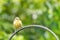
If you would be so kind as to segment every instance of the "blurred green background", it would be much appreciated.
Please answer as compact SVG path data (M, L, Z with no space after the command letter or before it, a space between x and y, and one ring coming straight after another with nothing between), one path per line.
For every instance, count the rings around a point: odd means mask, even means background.
M18 16L21 20L23 24L23 26L34 24L38 25L42 25L47 27L52 30L52 31L56 33L56 34L60 39L60 0L0 0L0 40L8 40L9 37L15 30L13 26L13 22L14 18ZM43 29L35 28L29 28L25 29L20 32L13 37L12 40L56 40L54 36L49 32Z

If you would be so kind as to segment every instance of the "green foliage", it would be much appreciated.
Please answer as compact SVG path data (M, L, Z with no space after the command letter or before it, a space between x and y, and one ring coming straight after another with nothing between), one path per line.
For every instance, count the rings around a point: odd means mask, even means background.
M8 37L15 31L13 25L13 21L16 16L18 16L21 20L24 26L27 25L36 24L45 26L49 28L57 34L60 39L60 31L59 33L60 29L60 0L0 0L0 40L8 40ZM55 38L48 32L45 30L45 32L43 28L42 30L38 28L30 28L32 29L27 29L21 32L18 36L17 34L15 37L16 40L55 40ZM48 38L46 38L48 37L43 35L46 34L50 37ZM19 36L21 34L20 38ZM14 40L14 38L12 39ZM31 32L31 30L32 30L32 31Z

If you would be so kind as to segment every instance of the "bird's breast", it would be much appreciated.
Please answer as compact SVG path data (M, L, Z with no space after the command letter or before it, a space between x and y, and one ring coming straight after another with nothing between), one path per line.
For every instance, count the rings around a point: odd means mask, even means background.
M21 22L18 20L14 22L14 26L17 28L21 27Z

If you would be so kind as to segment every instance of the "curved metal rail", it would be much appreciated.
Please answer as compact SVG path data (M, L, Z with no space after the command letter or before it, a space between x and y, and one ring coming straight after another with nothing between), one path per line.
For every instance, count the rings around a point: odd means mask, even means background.
M38 25L27 25L29 26L25 26L19 29L12 34L8 40L11 40L14 35L18 32L24 29L33 27L38 28L42 28L50 32L56 39L57 40L59 40L58 36L51 30L48 28L44 26Z

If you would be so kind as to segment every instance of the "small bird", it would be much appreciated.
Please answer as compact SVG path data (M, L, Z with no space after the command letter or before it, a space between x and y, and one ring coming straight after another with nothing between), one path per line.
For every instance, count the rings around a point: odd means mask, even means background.
M20 17L16 17L13 22L13 26L14 25L16 29L18 29L22 27L22 23L20 19L18 18Z

